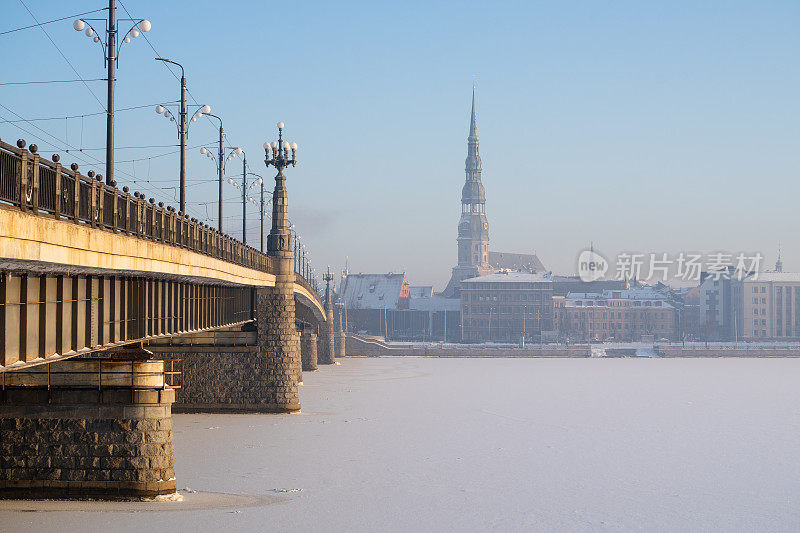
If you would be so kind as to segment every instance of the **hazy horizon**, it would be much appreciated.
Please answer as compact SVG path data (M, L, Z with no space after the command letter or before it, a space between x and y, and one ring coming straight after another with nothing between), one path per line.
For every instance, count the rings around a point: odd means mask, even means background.
M456 261L456 242L473 76L477 76L478 123L491 251L537 253L547 269L574 275L576 256L592 242L607 258L624 250L676 254L681 251L762 252L770 269L781 244L785 271L800 271L800 250L793 246L792 193L797 191L800 73L798 66L800 4L792 2L674 2L664 5L629 2L566 4L507 2L487 11L482 4L423 3L330 5L319 2L287 5L242 2L222 11L212 2L172 3L126 0L124 5L133 17L150 19L153 28L147 35L159 54L183 63L192 97L223 118L229 144L246 148L250 170L271 179L263 164L262 141L276 138L275 122L284 120L288 138L299 143L298 167L287 170L291 218L311 249L318 273L328 264L340 271L348 256L351 272L406 272L412 284L432 284L441 291ZM178 84L141 37L121 48L116 108L146 107L117 113L117 183L175 205L178 154L146 159L176 150L175 126L153 112L155 104L178 99ZM103 173L105 121L102 115L28 123L0 123L0 138L12 143L19 137L38 144L43 156L58 151L64 161ZM73 116L103 111L105 83L89 82L99 101L80 83L0 86L0 120ZM4 35L6 82L74 79L76 75L38 27ZM217 226L215 169L211 161L197 153L200 145L216 147L216 124L206 118L190 126L188 160L190 213ZM44 27L84 79L104 78L101 49L65 20ZM100 2L25 1L40 22L102 7ZM226 183L225 232L241 237L240 192ZM35 23L21 3L8 4L0 32ZM258 208L248 210L248 242L258 247ZM233 160L225 177L241 176L241 161ZM65 154L65 141L85 152Z

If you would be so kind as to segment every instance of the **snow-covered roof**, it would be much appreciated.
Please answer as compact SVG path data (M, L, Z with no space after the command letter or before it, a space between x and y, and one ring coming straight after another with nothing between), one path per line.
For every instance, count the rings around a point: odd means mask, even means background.
M473 278L465 279L460 283L484 283L488 282L493 283L515 283L552 282L551 277L549 273L510 272L504 271Z
M539 259L535 254L524 254L490 251L488 255L488 261L495 269L526 270L532 272L542 272L546 269Z
M404 273L390 274L348 274L345 278L341 296L348 308L361 309L396 309L401 295L408 284Z

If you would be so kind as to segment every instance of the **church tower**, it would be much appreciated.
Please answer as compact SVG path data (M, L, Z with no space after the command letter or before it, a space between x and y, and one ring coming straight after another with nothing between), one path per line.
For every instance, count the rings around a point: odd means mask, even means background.
M461 207L461 216L458 227L458 257L457 266L453 268L451 279L443 294L448 297L458 297L460 280L487 274L492 271L488 261L489 251L488 223L485 212L485 191L481 181L482 162L479 154L475 98L475 91L473 86L471 117L468 140L468 151L465 163L466 180L462 190Z

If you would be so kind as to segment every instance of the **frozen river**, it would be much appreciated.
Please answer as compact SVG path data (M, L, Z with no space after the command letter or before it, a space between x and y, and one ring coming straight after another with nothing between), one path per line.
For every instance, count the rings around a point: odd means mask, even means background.
M82 512L60 502L46 511L40 504L29 504L28 512L0 510L0 530L105 531L322 531L648 530L797 531L800 526L800 359L490 359L347 358L340 365L304 375L301 415L178 415L174 416L177 483L201 493L187 493L185 503L157 503L156 511L102 504ZM209 496L209 509L180 510L204 492L264 495L254 507L226 507Z

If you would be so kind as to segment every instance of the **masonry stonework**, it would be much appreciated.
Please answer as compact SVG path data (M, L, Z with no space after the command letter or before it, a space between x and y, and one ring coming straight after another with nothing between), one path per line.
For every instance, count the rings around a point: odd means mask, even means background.
M39 390L13 390L6 390L5 398L0 405L0 498L115 498L148 497L176 492L171 410L174 390L120 391L104 390L101 396L97 390L77 389Z
M301 345L302 367L302 371L313 371L317 370L317 345L318 343L317 334L306 329L301 336Z

